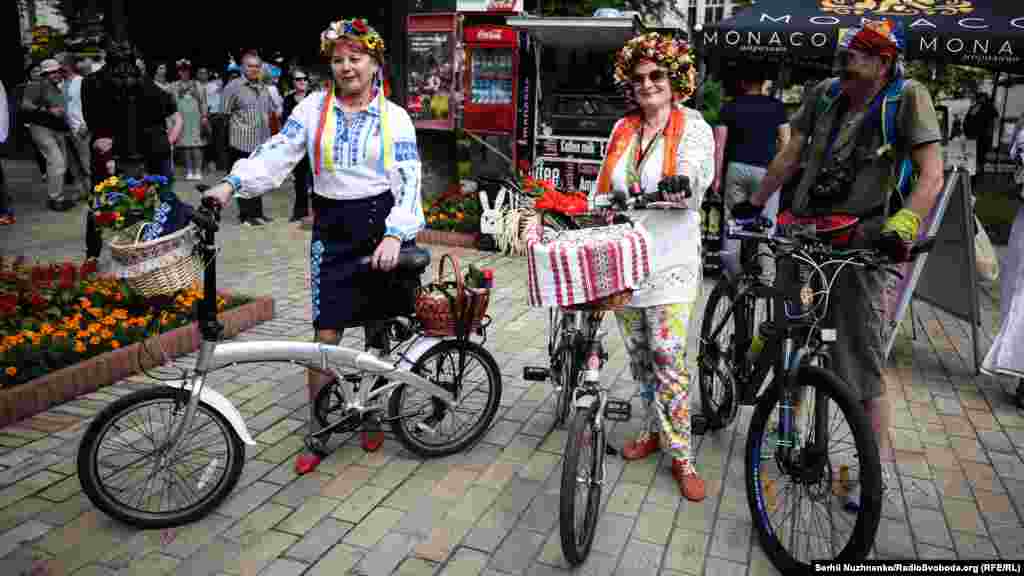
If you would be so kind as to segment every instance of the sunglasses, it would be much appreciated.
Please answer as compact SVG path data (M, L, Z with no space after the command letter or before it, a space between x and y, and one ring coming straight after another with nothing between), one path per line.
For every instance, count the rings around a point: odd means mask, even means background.
M630 76L630 82L634 85L638 86L643 84L645 79L649 79L653 83L658 83L668 78L666 71L658 69L660 70L655 70L646 75L642 74L634 74Z

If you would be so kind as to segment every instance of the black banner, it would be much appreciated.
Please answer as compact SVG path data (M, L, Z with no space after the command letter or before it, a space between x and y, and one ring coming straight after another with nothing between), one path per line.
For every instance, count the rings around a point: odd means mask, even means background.
M530 165L533 157L532 152L534 148L534 132L533 127L537 111L533 108L536 90L536 80L535 76L536 66L533 48L528 42L527 32L520 32L520 45L525 47L521 49L519 57L517 115L515 129L515 137L516 155L520 165Z

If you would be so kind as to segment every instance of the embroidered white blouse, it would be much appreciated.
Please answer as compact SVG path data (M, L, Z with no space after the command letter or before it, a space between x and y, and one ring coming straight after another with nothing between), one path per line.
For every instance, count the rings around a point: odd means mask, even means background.
M393 141L391 169L387 170L382 158L380 99L375 97L366 111L345 114L335 98L330 99L333 117L327 120L321 145L320 173L316 174L316 139L325 92L320 90L303 99L297 106L280 132L255 149L249 158L238 160L225 180L231 184L237 197L253 198L279 186L304 155L308 155L314 175L314 193L327 198L345 200L372 197L390 190L395 197L395 204L385 222L387 235L393 235L405 241L413 240L425 223L421 195L421 164L418 153L415 128L408 114L404 109L388 100L384 100L388 130Z
M653 274L633 294L630 307L646 307L678 303L696 302L701 285L702 271L701 243L702 239L700 209L705 191L711 183L714 173L714 142L712 130L697 110L683 107L686 117L684 132L677 153L677 173L689 177L693 194L687 201L687 210L649 210L635 211L629 214L632 220L639 223L650 233L653 243ZM662 178L664 153L664 138L659 138L639 173L641 188L646 192L654 192ZM635 157L638 135L612 171L611 184L613 190L627 190L627 163Z

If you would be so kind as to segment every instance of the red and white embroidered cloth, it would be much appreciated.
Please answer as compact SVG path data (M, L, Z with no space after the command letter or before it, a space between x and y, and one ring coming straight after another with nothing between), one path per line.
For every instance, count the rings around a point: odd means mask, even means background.
M625 224L558 232L547 231L543 239L534 223L527 231L528 283L529 305L535 307L570 306L594 301L623 291L637 288L654 270L651 238L646 230Z

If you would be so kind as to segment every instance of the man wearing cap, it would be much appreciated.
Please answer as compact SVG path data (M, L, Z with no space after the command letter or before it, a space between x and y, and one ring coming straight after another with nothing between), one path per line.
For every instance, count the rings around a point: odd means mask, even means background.
M38 82L28 86L22 98L21 109L31 117L28 121L31 137L45 158L47 166L48 204L49 208L55 211L68 211L74 206L74 202L64 195L64 179L67 168L66 136L69 130L65 117L66 104L63 89L63 73L60 63L54 59L46 59L39 66L44 77Z
M796 217L841 213L859 216L860 222L855 245L868 246L883 233L896 232L905 242L915 240L920 223L928 215L943 188L943 167L940 145L942 136L933 103L925 85L903 77L899 57L904 48L902 29L890 21L868 22L845 33L839 45L840 78L827 80L810 89L791 124L791 137L785 149L772 161L760 187L749 202L733 207L735 218L748 218L759 213L769 197L797 173L803 159L805 163L803 174L793 190L792 211ZM894 458L889 436L890 405L885 395L883 328L885 324L885 295L889 280L885 272L848 267L836 280L832 298L843 305L834 307L831 314L839 339L832 344L832 367L862 401L876 438L883 467L883 482L890 489L895 487L891 474ZM903 82L893 127L895 141L886 141L882 128L887 90ZM823 196L822 174L834 173L836 167L846 169L853 180ZM917 178L905 199L898 191L899 169L907 158L911 158ZM860 502L859 486L853 486L847 508L857 510ZM821 105L837 86L839 90L829 107Z

